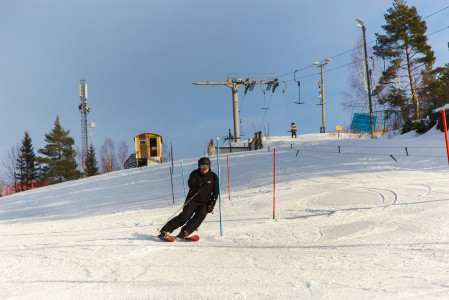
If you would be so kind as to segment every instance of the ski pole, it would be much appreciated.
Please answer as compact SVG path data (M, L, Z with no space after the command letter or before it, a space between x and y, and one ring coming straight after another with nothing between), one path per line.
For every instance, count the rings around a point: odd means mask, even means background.
M198 194L204 187L202 188L196 192L193 196L184 203L184 205L174 212L165 222L161 228L163 228L169 221L177 212L185 207L194 197L198 195ZM159 227L158 230L160 230Z

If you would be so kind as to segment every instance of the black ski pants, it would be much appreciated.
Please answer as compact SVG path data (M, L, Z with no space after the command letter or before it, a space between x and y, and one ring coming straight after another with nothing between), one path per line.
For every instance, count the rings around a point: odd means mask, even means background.
M191 201L185 205L181 213L169 221L160 231L171 232L180 227L183 226L181 231L187 231L189 234L196 230L201 224L207 215L207 204L194 201Z

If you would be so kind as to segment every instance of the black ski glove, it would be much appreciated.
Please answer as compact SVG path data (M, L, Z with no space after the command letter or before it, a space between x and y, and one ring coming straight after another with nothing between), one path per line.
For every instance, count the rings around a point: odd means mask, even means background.
M216 199L211 199L208 205L207 206L207 211L208 213L212 213L215 205L216 203Z
M210 205L208 205L207 208L207 213L213 213L213 207Z

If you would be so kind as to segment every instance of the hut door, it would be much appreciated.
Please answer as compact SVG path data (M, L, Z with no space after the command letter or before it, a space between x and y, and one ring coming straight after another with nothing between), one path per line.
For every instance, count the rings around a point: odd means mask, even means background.
M150 141L150 157L156 157L158 156L157 149L157 138L151 138L149 139Z
M141 139L140 142L140 154L139 158L145 158L145 160L148 156L148 152L146 142L144 139Z

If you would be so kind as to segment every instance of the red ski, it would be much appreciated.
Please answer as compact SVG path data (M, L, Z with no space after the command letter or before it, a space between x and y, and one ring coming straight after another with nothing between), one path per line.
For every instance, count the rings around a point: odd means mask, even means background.
M167 242L175 242L175 237L171 236L167 236L165 237L157 237L161 240Z
M189 236L184 238L178 237L176 238L180 240L181 240L194 242L199 241L200 237L197 235L192 235L194 236Z

